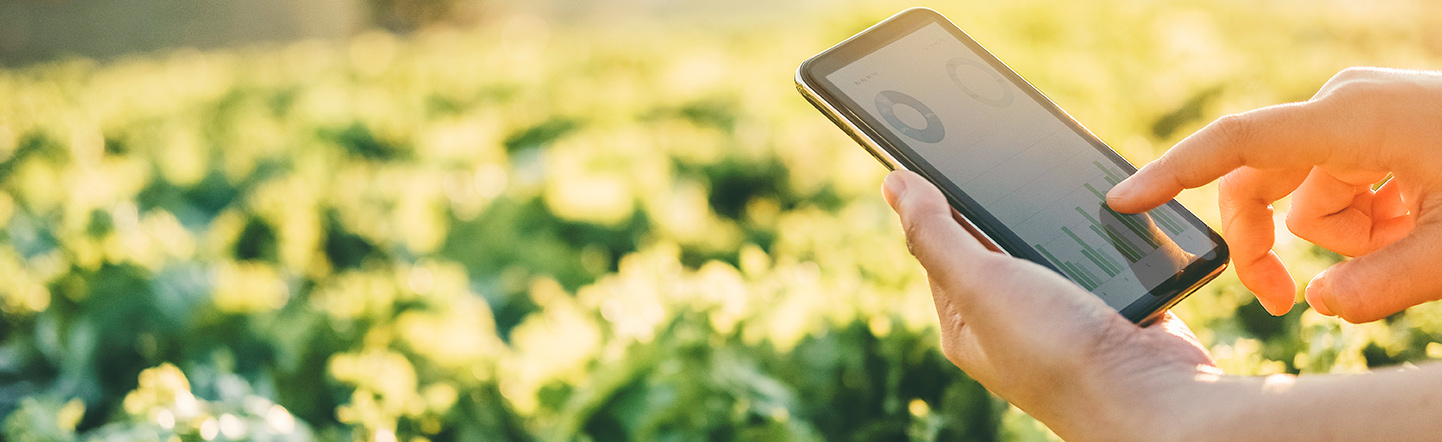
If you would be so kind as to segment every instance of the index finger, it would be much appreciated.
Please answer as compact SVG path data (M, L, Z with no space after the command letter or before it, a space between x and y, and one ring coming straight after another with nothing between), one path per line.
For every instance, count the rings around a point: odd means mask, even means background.
M1185 189L1203 186L1243 166L1264 169L1299 168L1323 163L1341 144L1338 116L1327 108L1327 103L1320 101L1281 104L1223 117L1184 139L1157 160L1145 166L1109 191L1107 204L1115 210L1126 213L1139 213L1164 204Z

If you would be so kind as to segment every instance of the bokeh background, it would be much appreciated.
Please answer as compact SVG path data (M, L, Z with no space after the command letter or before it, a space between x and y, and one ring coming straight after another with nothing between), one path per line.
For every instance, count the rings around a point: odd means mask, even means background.
M884 169L794 93L791 73L801 60L913 3L890 1L358 1L0 0L0 398L0 420L7 440L730 440L1049 440L1046 428L981 388L940 356L928 288L878 190ZM1065 1L931 2L1133 162L1142 164L1217 115L1309 97L1331 74L1353 64L1432 69L1442 66L1442 5L1427 0ZM1442 356L1442 306L1427 304L1375 323L1350 326L1302 308L1273 319L1229 273L1176 308L1230 374L1353 372ZM1282 233L1279 250L1302 280L1341 258ZM1185 205L1215 224L1215 189L1183 194Z

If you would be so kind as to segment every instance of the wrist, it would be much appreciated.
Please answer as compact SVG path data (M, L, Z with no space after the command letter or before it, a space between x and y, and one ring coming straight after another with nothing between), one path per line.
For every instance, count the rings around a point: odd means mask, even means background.
M1114 366L1074 378L1085 381L1061 390L1039 410L1024 410L1048 425L1053 431L1066 440L1190 440L1215 436L1215 423L1231 420L1227 413L1239 408L1236 404L1245 402L1246 389L1243 385L1249 378L1224 375L1214 367L1202 365L1188 366L1169 364L1165 366L1123 367Z
M1189 380L1166 392L1160 406L1152 409L1142 430L1160 436L1160 440L1220 440L1233 439L1234 435L1241 439L1256 438L1258 429L1251 426L1263 412L1262 395L1273 389L1283 389L1295 381L1295 376L1282 374L1263 377L1251 376L1228 376L1212 367L1208 367Z
M1089 405L1100 419L1076 435L1076 439L1099 440L1224 440L1223 435L1230 434L1227 425L1234 426L1247 416L1247 408L1256 403L1250 399L1262 378L1227 375L1212 365L1197 365L1167 364L1170 366L1151 366L1125 376L1102 378L1090 388L1103 400L1094 401Z

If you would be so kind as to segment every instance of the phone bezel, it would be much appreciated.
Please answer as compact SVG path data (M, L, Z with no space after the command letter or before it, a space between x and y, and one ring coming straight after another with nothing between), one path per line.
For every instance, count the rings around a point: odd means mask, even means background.
M1037 251L979 205L956 185L888 130L876 130L882 124L866 113L854 111L860 105L836 92L836 86L825 79L826 75L929 24L936 23L982 58L993 68L1041 105L1129 175L1136 172L1135 167L953 23L935 10L911 7L804 61L798 69L796 77L797 87L808 100L860 143L890 169L902 168L916 172L937 185L969 229L979 230L983 239L1010 254L1042 265L1064 275ZM1166 204L1176 210L1189 225L1206 233L1216 247L1121 310L1121 314L1134 322L1147 323L1225 269L1230 253L1222 237L1174 199Z

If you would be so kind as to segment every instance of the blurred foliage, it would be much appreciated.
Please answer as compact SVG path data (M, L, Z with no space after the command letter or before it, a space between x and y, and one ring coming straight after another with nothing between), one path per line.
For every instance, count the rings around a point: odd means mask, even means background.
M371 24L396 32L408 32L423 28L429 25L452 24L473 19L468 12L479 7L480 0L365 0L368 9Z
M306 42L280 47L151 55L105 65L74 59L0 73L0 412L8 439L504 440L508 439L1035 440L1052 438L1045 428L967 379L939 354L927 286L876 189L884 170L795 94L789 81L796 62L899 9L901 4L855 4L809 18L732 30L689 22L561 27L528 15L497 19L473 31L429 30L405 38L369 32L342 46ZM1342 66L1365 64L1434 68L1442 63L1442 32L1429 24L1442 10L1425 2L1108 2L973 2L940 8L1133 161L1143 162L1216 115L1306 97ZM1431 303L1376 323L1350 326L1302 309L1272 319L1229 274L1177 308L1230 374L1345 372L1442 356L1442 307ZM1283 235L1279 249L1302 279L1341 258ZM1215 220L1215 196L1200 190L1182 198L1205 218Z

